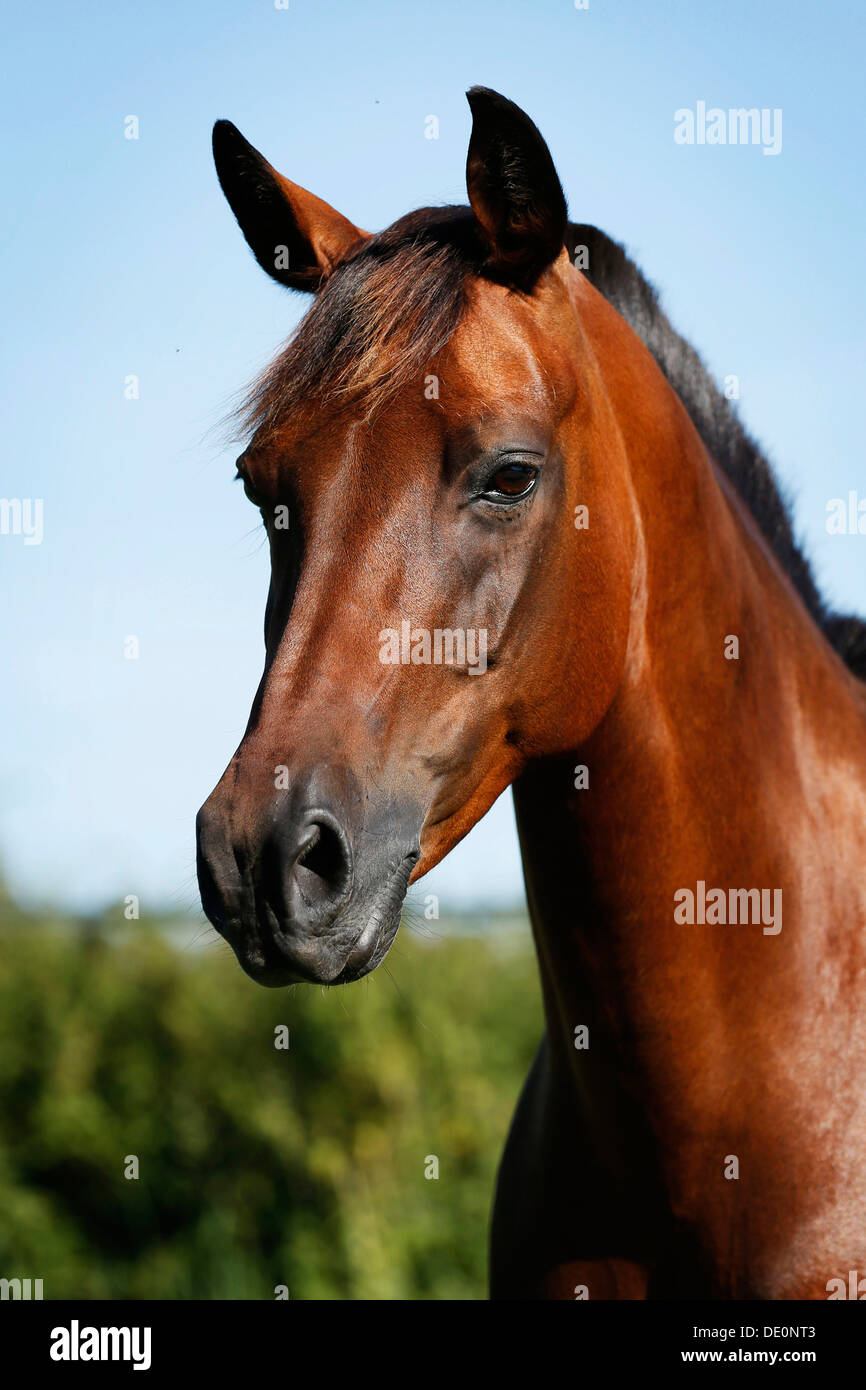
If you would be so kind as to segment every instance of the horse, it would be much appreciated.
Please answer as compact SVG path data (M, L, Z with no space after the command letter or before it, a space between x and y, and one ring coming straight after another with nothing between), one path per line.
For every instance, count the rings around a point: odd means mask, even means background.
M511 785L545 1012L545 1033L518 1103L499 1170L491 1226L489 1295L495 1299L827 1299L866 1259L866 624L830 611L820 596L767 461L622 246L589 224L572 223L549 148L528 115L494 90L474 87L466 174L468 206L423 207L373 235L277 172L229 121L217 122L212 140L219 182L255 259L276 282L314 297L295 335L244 398L238 476L266 528L271 560L263 673L241 744L197 817L197 862L203 909L247 973L264 985L355 982L382 962L395 938L408 885L433 868Z

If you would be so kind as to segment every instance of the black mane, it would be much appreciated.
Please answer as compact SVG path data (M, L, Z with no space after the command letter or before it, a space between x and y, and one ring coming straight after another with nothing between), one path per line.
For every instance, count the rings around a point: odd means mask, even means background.
M817 588L809 564L794 537L790 513L768 461L743 426L729 400L722 395L697 353L673 328L659 304L658 295L619 244L593 226L570 223L566 241L573 260L577 246L587 247L587 266L583 273L614 307L644 343L685 406L706 447L737 490L816 623L855 675L866 680L866 622L855 616L843 616L829 611Z

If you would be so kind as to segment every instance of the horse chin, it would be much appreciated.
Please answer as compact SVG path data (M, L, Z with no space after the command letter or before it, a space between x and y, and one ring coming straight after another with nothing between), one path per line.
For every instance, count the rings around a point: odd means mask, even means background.
M391 908L386 918L372 918L362 932L345 965L332 984L342 984L357 981L373 971L384 959L393 943L400 925L402 904L402 900L395 908Z

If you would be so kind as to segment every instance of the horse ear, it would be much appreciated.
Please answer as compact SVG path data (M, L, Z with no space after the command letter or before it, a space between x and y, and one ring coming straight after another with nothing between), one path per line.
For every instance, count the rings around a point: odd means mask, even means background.
M319 198L281 176L229 121L219 120L213 129L213 152L219 182L244 235L260 266L276 281L292 288L315 291L337 266L351 246L368 235Z
M475 86L466 95L474 118L467 159L467 186L470 203L491 250L485 272L525 290L530 289L543 270L558 256L563 247L567 221L567 209L563 191L547 145L532 120L517 106L493 90Z

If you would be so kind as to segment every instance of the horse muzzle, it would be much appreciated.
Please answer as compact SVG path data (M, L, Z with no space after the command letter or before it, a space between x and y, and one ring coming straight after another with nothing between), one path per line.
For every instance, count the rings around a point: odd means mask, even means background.
M334 985L359 979L380 964L395 938L411 872L419 857L421 813L392 803L376 811L360 794L352 776L329 769L296 779L288 790L276 794L263 817L254 805L250 808L224 778L201 809L196 821L198 878L203 907L211 923L231 945L243 969L256 981L274 987L302 981ZM335 796L335 784L340 784L343 794Z

